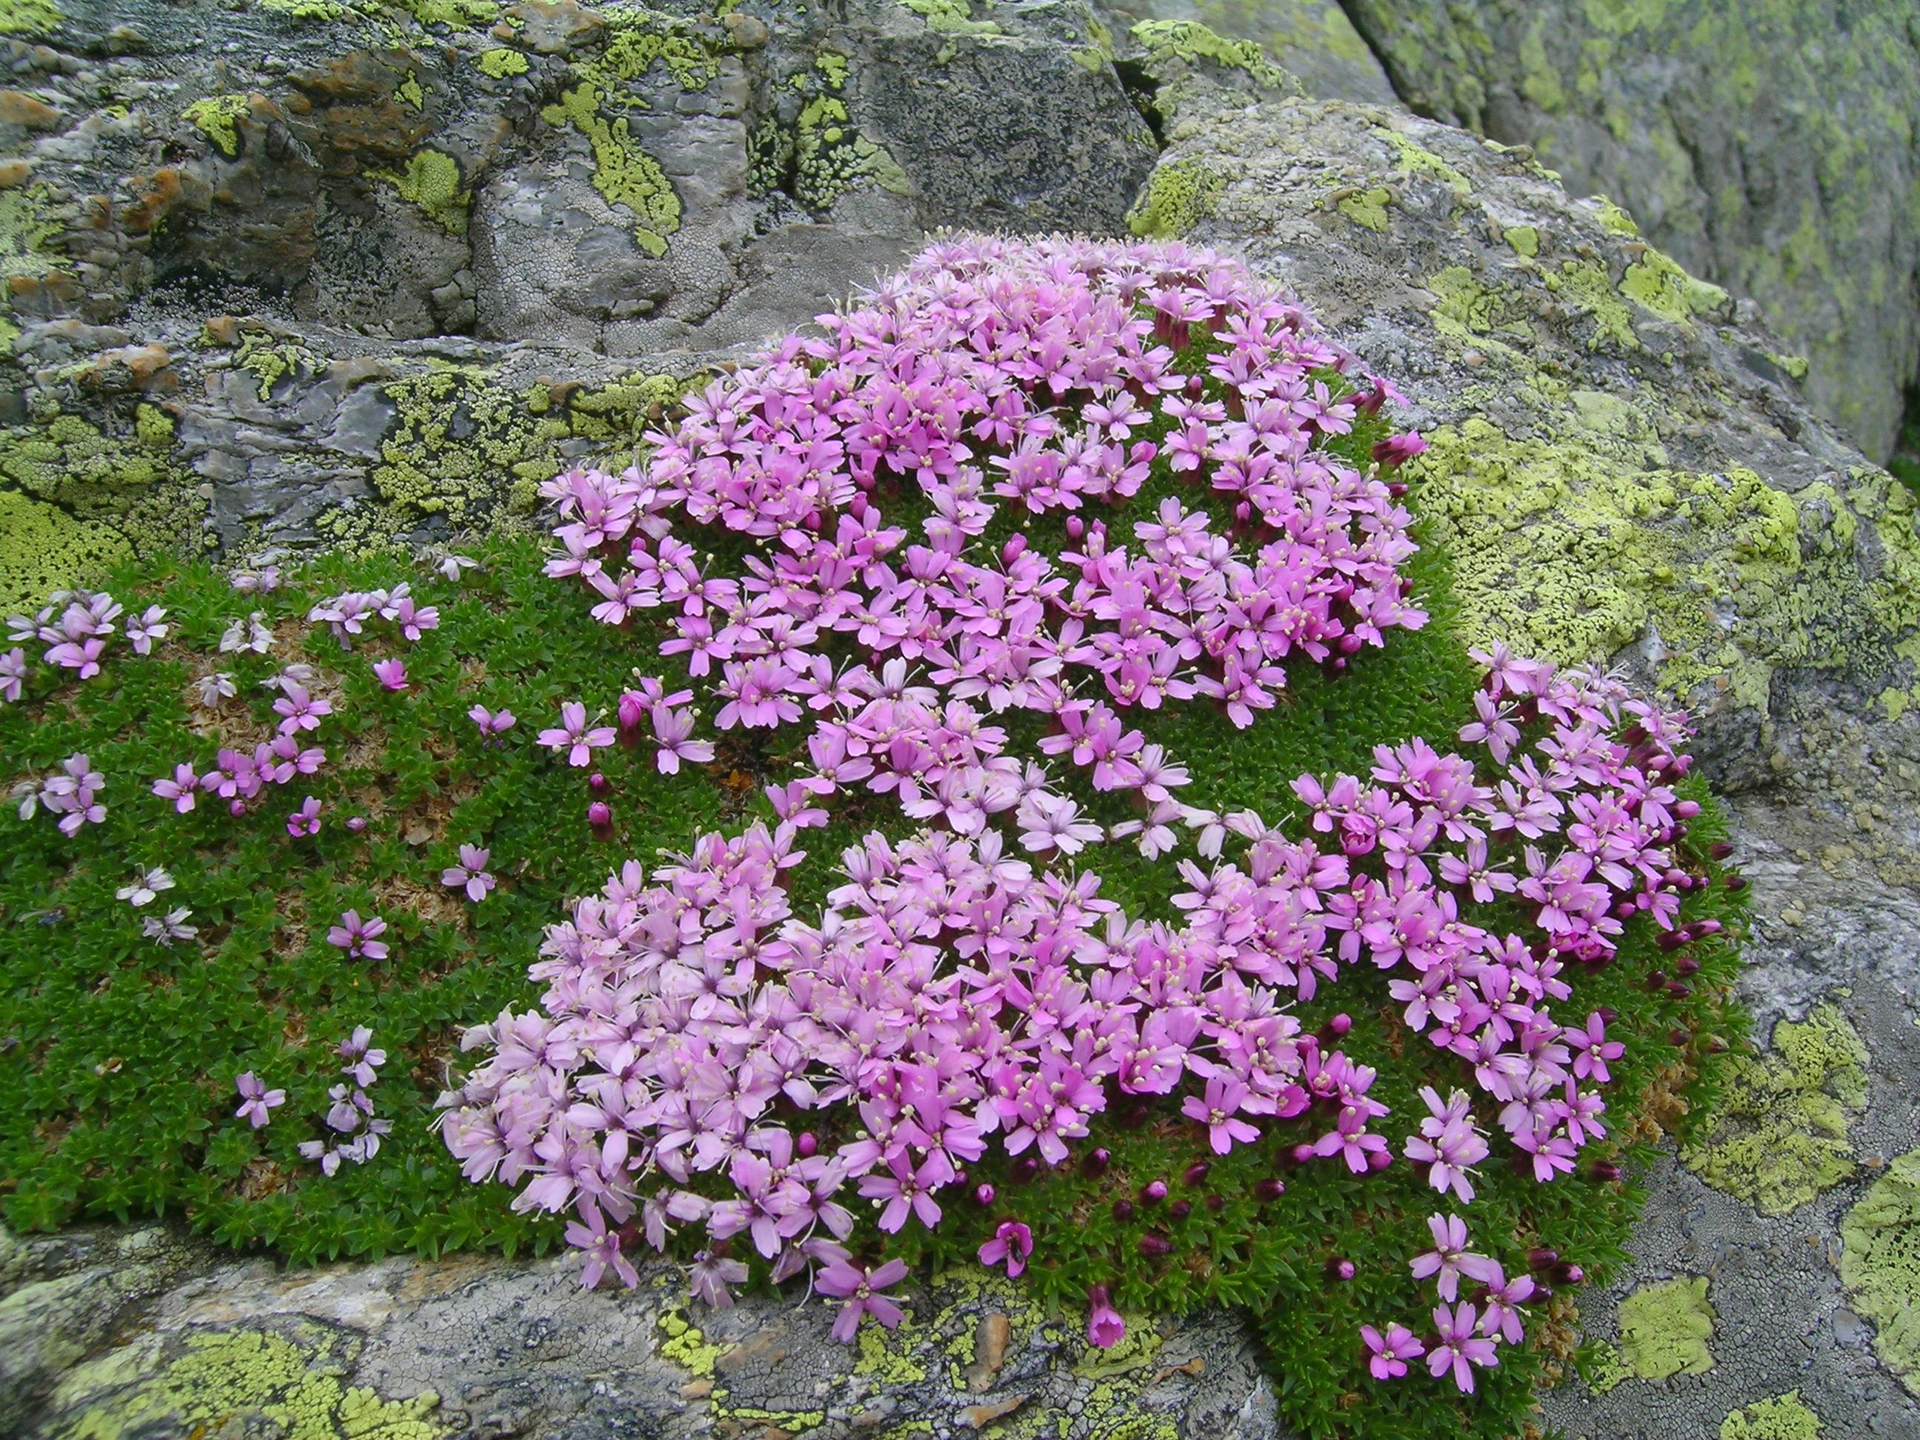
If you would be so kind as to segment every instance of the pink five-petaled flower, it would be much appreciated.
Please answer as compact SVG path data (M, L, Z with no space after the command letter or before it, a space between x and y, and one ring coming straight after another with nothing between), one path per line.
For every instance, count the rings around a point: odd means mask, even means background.
M331 702L324 698L311 696L304 685L289 681L282 686L282 695L273 702L273 710L282 717L278 727L283 734L294 734L300 731L317 729L321 717L331 713Z
M1410 1263L1411 1272L1417 1280L1438 1274L1437 1289L1443 1300L1456 1299L1459 1277L1464 1276L1485 1283L1500 1273L1498 1264L1489 1257L1465 1251L1469 1233L1464 1221L1457 1216L1429 1216L1428 1223L1436 1248L1415 1257Z
M598 1283L607 1268L612 1267L624 1285L630 1289L638 1286L638 1270L621 1254L621 1239L618 1231L609 1231L598 1206L587 1200L584 1204L585 1226L571 1221L566 1228L565 1237L568 1244L584 1251L586 1256L581 1278L582 1288L593 1289Z
M852 1343L863 1316L870 1313L886 1330L896 1328L904 1317L901 1307L891 1299L876 1292L898 1283L909 1272L905 1262L896 1258L870 1270L847 1259L836 1259L817 1272L814 1287L825 1295L846 1300L831 1332L841 1343Z
M152 783L152 794L173 801L177 813L187 813L195 808L196 796L200 786L200 779L192 764L177 764L172 778L162 778Z
M1475 1386L1471 1365L1497 1366L1496 1341L1477 1336L1478 1314L1473 1304L1461 1304L1456 1307L1436 1306L1432 1314L1439 1336L1426 1355L1431 1376L1439 1378L1451 1370L1456 1387L1464 1393L1473 1393Z
M340 915L339 923L330 929L327 937L328 943L345 951L350 958L384 959L388 954L389 946L377 938L387 930L386 921L375 915L363 921L354 909Z
M1371 1325L1361 1326L1361 1336L1370 1354L1369 1369L1374 1379L1383 1381L1399 1377L1407 1373L1407 1361L1419 1358L1424 1352L1424 1346L1405 1325L1395 1323L1390 1325L1384 1336Z
M20 700L28 670L28 664L24 650L18 646L0 655L0 701L11 703Z
M405 691L408 687L408 677L404 661L394 658L374 662L371 670L386 690L394 692Z
M537 740L556 752L566 748L569 762L574 767L585 767L592 762L592 749L611 745L616 739L616 729L610 726L589 728L584 703L568 700L561 705L562 726L541 730Z
M1259 1138L1259 1129L1236 1115L1248 1097L1247 1088L1238 1081L1215 1076L1207 1080L1204 1098L1189 1096L1183 1100L1182 1114L1208 1126L1211 1147L1216 1154L1227 1155L1235 1142L1251 1143Z
M652 726L658 742L656 753L656 767L660 774L677 774L681 760L698 764L711 762L715 754L712 742L691 739L696 717L691 709L676 709L656 704L651 711Z
M459 864L443 870L442 883L451 888L463 888L469 900L479 903L496 884L495 878L485 869L491 855L488 849L463 844L459 848Z
M302 805L291 814L287 824L288 833L295 838L310 837L317 834L321 824L319 816L320 802L310 795L305 797Z
M1008 1278L1017 1278L1024 1270L1033 1250L1033 1242L1030 1228L1024 1223L1008 1221L999 1225L993 1238L983 1244L978 1251L978 1260L989 1268L1004 1262Z
M509 710L489 711L484 705L475 704L467 713L482 735L497 745L504 732L516 723L516 718Z
M716 1309L729 1308L733 1305L731 1286L744 1283L749 1273L745 1263L705 1250L697 1252L688 1272L692 1297Z
M235 1084L243 1103L235 1112L235 1117L247 1119L255 1130L269 1124L271 1110L282 1105L286 1097L283 1089L268 1090L252 1071L238 1075Z
M1109 1288L1103 1284L1097 1284L1088 1288L1087 1296L1089 1311L1087 1325L1088 1341L1097 1348L1110 1349L1125 1335L1125 1321L1111 1304Z

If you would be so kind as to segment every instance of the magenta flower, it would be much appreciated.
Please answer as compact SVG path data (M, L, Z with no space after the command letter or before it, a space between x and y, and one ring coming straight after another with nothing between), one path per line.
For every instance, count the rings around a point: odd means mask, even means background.
M388 944L376 938L385 933L387 926L385 920L375 915L363 921L356 911L350 910L341 915L338 923L329 930L327 937L328 943L345 951L350 958L385 959L389 952Z
M656 766L660 774L676 774L683 759L691 763L709 763L715 756L712 742L691 739L695 718L691 709L670 709L663 705L655 705L651 712L652 726L657 739Z
M864 1315L871 1315L886 1329L896 1328L904 1317L901 1306L878 1292L899 1282L907 1273L906 1263L896 1258L870 1270L847 1259L834 1259L815 1275L814 1286L823 1295L846 1300L831 1332L841 1343L851 1343Z
M1248 1097L1248 1090L1240 1082L1216 1076L1207 1080L1204 1098L1189 1096L1183 1100L1182 1114L1208 1126L1211 1147L1216 1154L1227 1155L1235 1142L1250 1144L1259 1139L1259 1131L1255 1126L1237 1117Z
M269 1124L271 1110L284 1104L286 1096L283 1089L267 1089L254 1073L249 1070L236 1078L236 1088L242 1099L242 1104L235 1112L235 1117L247 1119L255 1130Z
M140 616L129 619L124 632L136 653L143 656L149 655L155 642L165 638L171 628L163 622L167 612L163 607L155 605L147 608Z
M288 833L295 838L310 837L317 834L321 826L319 815L320 802L310 795L305 797L301 806L292 813L287 823Z
M1089 1342L1097 1348L1110 1349L1125 1335L1125 1321L1111 1304L1109 1288L1105 1285L1093 1285L1087 1291L1088 1307L1087 1335Z
M730 1308L733 1304L731 1286L745 1283L749 1274L747 1266L742 1262L704 1250L697 1252L688 1272L692 1297L716 1309Z
M323 697L312 697L304 685L289 681L282 686L282 695L273 702L273 710L282 717L278 727L281 733L292 735L304 730L317 729L320 718L332 712L331 702Z
M541 730L537 741L555 751L567 750L569 765L586 768L592 761L592 750L611 745L616 737L616 729L610 726L588 728L585 704L568 700L561 705L561 727Z
M1361 1336L1370 1354L1369 1369L1374 1379L1384 1381L1406 1375L1408 1368L1407 1361L1417 1359L1425 1353L1423 1344L1403 1324L1393 1323L1384 1336L1370 1324L1361 1327Z
M23 693L23 686L28 673L28 663L24 649L17 646L0 655L0 701L11 703L19 701Z
M451 888L463 889L471 902L479 903L496 884L495 878L485 869L490 857L490 850L463 844L459 848L459 864L443 870L442 884Z
M1428 1222L1436 1248L1415 1257L1410 1263L1411 1272L1417 1280L1438 1274L1437 1288L1441 1298L1451 1301L1456 1298L1459 1279L1462 1275L1484 1283L1499 1275L1499 1265L1488 1257L1466 1251L1468 1232L1465 1223L1457 1216L1432 1215Z
M1463 1304L1451 1309L1444 1305L1435 1307L1432 1315L1439 1336L1426 1353L1430 1374L1437 1379L1451 1371L1454 1382L1462 1393L1472 1393L1476 1387L1471 1366L1497 1366L1496 1343L1477 1334L1478 1315L1474 1305Z
M408 689L408 677L404 661L396 658L375 661L372 666L373 673L385 689L392 692L399 692Z
M978 1252L979 1262L989 1267L1004 1263L1009 1278L1016 1278L1023 1273L1033 1249L1031 1230L1026 1224L1017 1222L1002 1222L997 1228L995 1236L981 1246Z

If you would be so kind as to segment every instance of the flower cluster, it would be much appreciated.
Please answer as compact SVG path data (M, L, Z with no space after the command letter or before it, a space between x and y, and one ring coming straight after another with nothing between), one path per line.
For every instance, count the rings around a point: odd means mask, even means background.
M47 646L42 658L44 663L73 671L79 680L89 680L101 672L101 658L124 610L108 593L80 590L57 592L50 604L32 616L16 615L9 618L9 639L17 644L37 641ZM155 641L168 635L164 608L152 607L127 623L126 635L137 654L149 654ZM18 701L26 672L26 654L17 647L0 656L0 701Z
M440 618L437 608L431 605L420 605L413 596L409 584L403 582L389 589L345 592L322 601L310 609L308 623L327 623L344 648L350 648L354 637L363 635L376 618L388 620L407 641L419 641L423 632L438 628Z
M505 1013L467 1038L491 1052L450 1101L443 1132L468 1177L523 1186L515 1208L577 1213L569 1240L633 1284L622 1246L664 1248L678 1225L704 1228L693 1293L716 1304L749 1273L728 1247L751 1246L777 1281L799 1274L847 1301L847 1337L892 1270L853 1264L851 1195L871 1203L880 1232L941 1225L952 1191L992 1150L1034 1170L1062 1166L1103 1114L1165 1103L1218 1156L1288 1126L1295 1162L1333 1161L1360 1175L1395 1163L1372 1067L1335 1044L1347 1027L1306 1034L1290 1010L1359 964L1385 971L1406 1020L1473 1088L1423 1092L1428 1114L1398 1149L1435 1190L1470 1200L1473 1168L1492 1153L1476 1102L1543 1183L1605 1131L1606 1017L1556 1018L1580 969L1609 963L1625 919L1643 912L1670 930L1690 879L1670 850L1692 808L1675 795L1685 720L1632 699L1616 680L1494 653L1458 754L1417 739L1376 748L1371 774L1298 777L1309 830L1291 837L1248 810L1222 815L1178 799L1192 775L1145 731L1156 711L1209 701L1241 728L1275 705L1293 663L1339 671L1360 649L1423 623L1398 568L1414 549L1387 469L1420 450L1417 436L1377 445L1367 474L1340 458L1339 439L1393 396L1384 381L1347 379L1349 361L1297 307L1232 264L1186 247L966 241L936 247L861 308L709 388L641 470L567 472L544 488L561 512L553 574L583 579L605 624L659 614L660 651L712 686L719 730L799 730L800 774L767 787L777 823L706 836L650 877L633 861L554 929L531 976L548 984L541 1012ZM577 767L651 718L662 770L693 759L691 694L650 678L599 728L576 700L539 739ZM876 830L845 852L824 908L804 917L788 901L800 836L859 793L887 797L919 832L900 840ZM1129 917L1076 862L1121 839L1171 866L1177 923ZM1422 1354L1467 1386L1524 1294L1450 1311L1434 1347L1381 1338L1387 1366ZM1037 1240L1009 1218L979 1256L1018 1273ZM1122 540L1088 505L1122 506L1152 484L1165 491ZM695 549L702 528L748 544L737 575ZM1061 526L1071 546L1052 559L1012 520ZM1048 727L1031 755L1011 740L1021 710ZM1089 1333L1116 1339L1121 1323L1101 1292ZM1135 819L1097 819L1108 794L1130 801ZM1188 501L1212 495L1231 515L1225 527ZM921 544L881 506L918 518Z
M40 809L61 817L57 826L64 835L73 836L86 824L99 824L105 821L106 806L96 798L105 785L105 776L93 770L88 754L76 753L63 760L58 771L39 780L25 780L15 784L12 791L21 820L29 819Z
M343 1162L361 1165L378 1153L382 1138L391 1132L391 1122L375 1116L373 1103L366 1091L377 1081L379 1068L387 1062L386 1051L371 1046L372 1034L368 1027L358 1026L337 1048L346 1080L331 1087L328 1094L332 1103L324 1122L333 1134L326 1139L301 1142L299 1152L303 1158L318 1162L324 1174L331 1177Z

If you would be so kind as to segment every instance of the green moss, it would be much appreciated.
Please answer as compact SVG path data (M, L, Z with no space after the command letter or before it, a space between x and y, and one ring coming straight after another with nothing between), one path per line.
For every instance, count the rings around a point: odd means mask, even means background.
M1700 1374L1715 1364L1708 1345L1717 1317L1708 1297L1709 1280L1701 1275L1638 1288L1620 1304L1619 1319L1622 1358L1635 1375L1644 1380L1664 1380L1676 1374Z
M1197 161L1165 161L1154 169L1145 189L1127 218L1132 235L1153 239L1179 238L1212 213L1225 189L1225 177Z
M61 22L64 13L50 0L0 0L0 34L45 35Z
M237 122L250 112L250 97L245 94L228 94L195 101L183 111L183 118L200 130L223 155L230 159L237 157L241 145Z
M340 1351L348 1347L331 1332L311 1324L299 1327L294 1338L267 1332L239 1330L189 1334L181 1351L130 1384L98 1400L56 1434L57 1440L120 1440L131 1434L206 1434L224 1427L269 1427L284 1440L434 1440L445 1431L429 1418L440 1405L432 1391L406 1401L385 1401L375 1391L342 1385ZM86 1387L90 1379L112 1381L122 1376L97 1367L82 1367L64 1380L65 1391Z
M1722 288L1694 278L1662 252L1649 248L1644 255L1627 269L1619 287L1622 293L1664 318L1677 323L1690 324L1693 316L1713 311L1725 305L1728 299L1727 292Z
M1376 232L1385 232L1388 227L1387 207L1393 200L1392 192L1384 187L1374 187L1345 196L1337 204L1337 209L1356 224Z
M131 548L124 537L110 527L80 522L56 507L0 487L0 610L10 614L41 602L53 591L96 582L131 555Z
M718 57L670 17L643 10L606 12L613 34L601 55L572 67L577 83L564 90L559 101L542 109L543 119L558 127L570 126L589 139L595 158L594 185L609 203L623 206L635 215L634 238L644 252L657 258L666 254L670 236L678 231L683 207L665 172L632 135L624 114L609 120L604 112L608 108L648 109L647 101L632 92L630 84L645 77L656 64L663 65L684 91L702 90L718 73Z
M531 64L523 53L503 46L484 50L476 58L476 63L482 72L495 79L502 79L527 73Z
M459 163L451 156L437 150L424 149L411 156L404 172L373 171L371 176L394 186L402 198L415 205L452 234L463 235L467 230L471 200L471 193L463 188Z
M1206 63L1243 71L1259 84L1280 88L1290 88L1290 77L1269 61L1256 41L1230 39L1195 21L1154 19L1137 23L1131 29L1132 36L1158 62L1178 61L1190 65Z
M1877 1325L1874 1347L1877 1355L1913 1394L1920 1395L1920 1149L1898 1157L1845 1216L1841 1229L1843 1248L1840 1276L1850 1295L1853 1309Z
M1802 1401L1796 1389L1780 1396L1758 1401L1729 1413L1720 1426L1720 1440L1819 1440L1823 1426L1817 1414Z
M1866 1107L1869 1056L1857 1034L1835 1005L1817 1006L1804 1022L1781 1021L1774 1027L1771 1052L1759 1058L1734 1057L1726 1090L1703 1141L1682 1151L1683 1162L1709 1184L1738 1197L1767 1215L1784 1215L1847 1178L1856 1169L1848 1136L1849 1121Z

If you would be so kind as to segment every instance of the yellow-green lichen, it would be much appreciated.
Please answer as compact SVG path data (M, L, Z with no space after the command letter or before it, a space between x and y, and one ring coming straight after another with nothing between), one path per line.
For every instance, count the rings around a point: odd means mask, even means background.
M410 70L405 79L395 90L395 96L416 110L424 109L425 97L416 72Z
M249 326L242 331L232 363L255 377L257 398L263 403L271 401L276 386L283 381L313 374L325 363L312 352L296 343L280 339L277 332L259 326Z
M608 119L605 110L644 110L652 107L631 88L659 63L685 92L703 89L718 74L718 57L670 17L643 10L606 11L612 35L601 55L572 67L576 83L563 90L560 99L542 110L543 119L558 127L571 127L587 138L595 159L594 185L608 202L628 209L635 216L634 238L644 252L657 258L666 254L670 236L679 230L683 205L661 166L634 139L626 115Z
M924 1364L912 1354L890 1342L888 1333L877 1326L862 1326L857 1338L857 1354L852 1368L855 1374L875 1377L888 1385L905 1385L925 1380L928 1372Z
M826 49L815 56L813 65L788 76L787 85L800 99L800 109L792 125L783 125L777 115L770 115L749 138L749 190L757 196L785 187L802 206L819 214L829 210L842 195L869 185L903 196L911 193L911 181L904 170L885 149L858 133L843 95L851 72L846 55Z
M1807 356L1772 352L1768 352L1768 359L1791 378L1795 380L1804 380L1810 369L1810 361Z
M373 177L392 185L404 199L416 206L453 235L466 234L472 194L463 188L460 167L455 158L435 149L423 149L410 157L404 172L372 171Z
M1847 1178L1856 1169L1848 1136L1849 1121L1866 1107L1869 1054L1857 1034L1836 1006L1822 1003L1802 1022L1782 1020L1774 1026L1771 1051L1760 1057L1732 1056L1727 1088L1702 1140L1682 1151L1682 1161L1708 1184L1742 1199L1766 1215L1784 1215Z
M1659 1381L1677 1374L1701 1374L1715 1364L1709 1346L1717 1316L1708 1299L1709 1279L1700 1275L1638 1288L1621 1303L1619 1311L1620 1347L1625 1364L1641 1379Z
M129 1380L125 1367L98 1363L73 1370L62 1382L62 1397L82 1400L86 1407L54 1435L60 1440L119 1440L130 1434L272 1433L284 1440L435 1440L444 1430L430 1419L440 1400L432 1391L407 1400L386 1400L370 1389L346 1386L342 1380L353 1347L322 1327L303 1324L293 1335L243 1330L190 1334L172 1357L157 1351L147 1372Z
M1211 215L1225 189L1225 178L1199 161L1174 161L1161 163L1150 176L1144 191L1127 217L1130 231L1137 237L1163 240L1177 238Z
M1610 232L1636 238L1640 233L1639 226L1629 212L1605 195L1594 196L1598 209L1598 217L1602 226Z
M21 34L42 35L51 31L64 18L60 9L48 0L0 0L0 34Z
M1589 1361L1584 1372L1587 1385L1595 1395L1605 1395L1623 1381L1634 1377L1634 1372L1621 1355L1619 1350L1610 1343L1599 1341L1594 1344Z
M708 1343L702 1330L692 1324L682 1311L670 1311L659 1317L658 1328L662 1336L659 1349L664 1357L697 1377L711 1378L717 1361L724 1347Z
M1596 329L1587 341L1589 350L1597 350L1609 342L1624 350L1637 350L1641 344L1634 329L1632 309L1621 300L1606 269L1593 261L1564 261L1559 269L1544 272L1542 279L1549 290L1574 305L1593 320Z
M531 64L523 53L503 46L491 48L481 52L476 59L476 63L483 73L496 80L526 74Z
M124 537L108 526L81 522L60 509L10 489L0 488L0 612L11 613L42 603L51 592L97 581L116 565L131 557L132 549Z
M1395 152L1398 160L1397 172L1403 178L1426 177L1444 184L1457 195L1464 196L1471 190L1471 185L1464 174L1401 132L1388 126L1375 126L1374 134L1388 142Z
M494 0L391 0L395 7L409 13L423 25L443 24L453 29L471 29L494 24L500 17L500 5Z
M1729 294L1722 288L1694 278L1669 257L1657 250L1648 249L1642 257L1627 268L1620 285L1621 292L1661 317L1676 323L1689 324L1695 315L1711 312L1725 305Z
M1849 1293L1853 1310L1876 1324L1875 1352L1908 1390L1920 1396L1920 1149L1898 1157L1848 1212L1842 1223L1841 1278Z
M1539 252L1539 235L1537 229L1531 226L1516 226L1507 228L1503 235L1506 241L1516 254L1529 259L1535 258Z
M345 17L348 8L335 0L252 0L262 9L294 18L327 21L336 21Z
M1190 65L1208 63L1243 71L1260 85L1289 89L1290 77L1267 59L1260 46L1254 41L1229 39L1197 21L1152 19L1139 22L1131 28L1132 37L1158 62L1178 61Z
M237 157L241 145L237 122L250 112L251 99L247 94L226 94L196 101L183 110L183 118L202 132L221 154L230 159Z
M50 274L59 262L54 248L64 228L55 216L49 188L41 182L0 191L0 354L9 353L20 330L9 318L11 282L15 280L30 281Z
M1720 1440L1820 1440L1822 1425L1818 1415L1801 1400L1797 1389L1780 1396L1757 1401L1743 1408L1733 1410L1724 1419L1719 1430Z
M1387 207L1393 200L1392 192L1384 187L1375 187L1363 190L1357 190L1338 200L1336 208L1356 224L1376 232L1385 232L1389 224Z
M932 30L950 34L995 35L1002 33L1000 25L990 20L974 21L968 0L898 0L902 7L921 17Z

